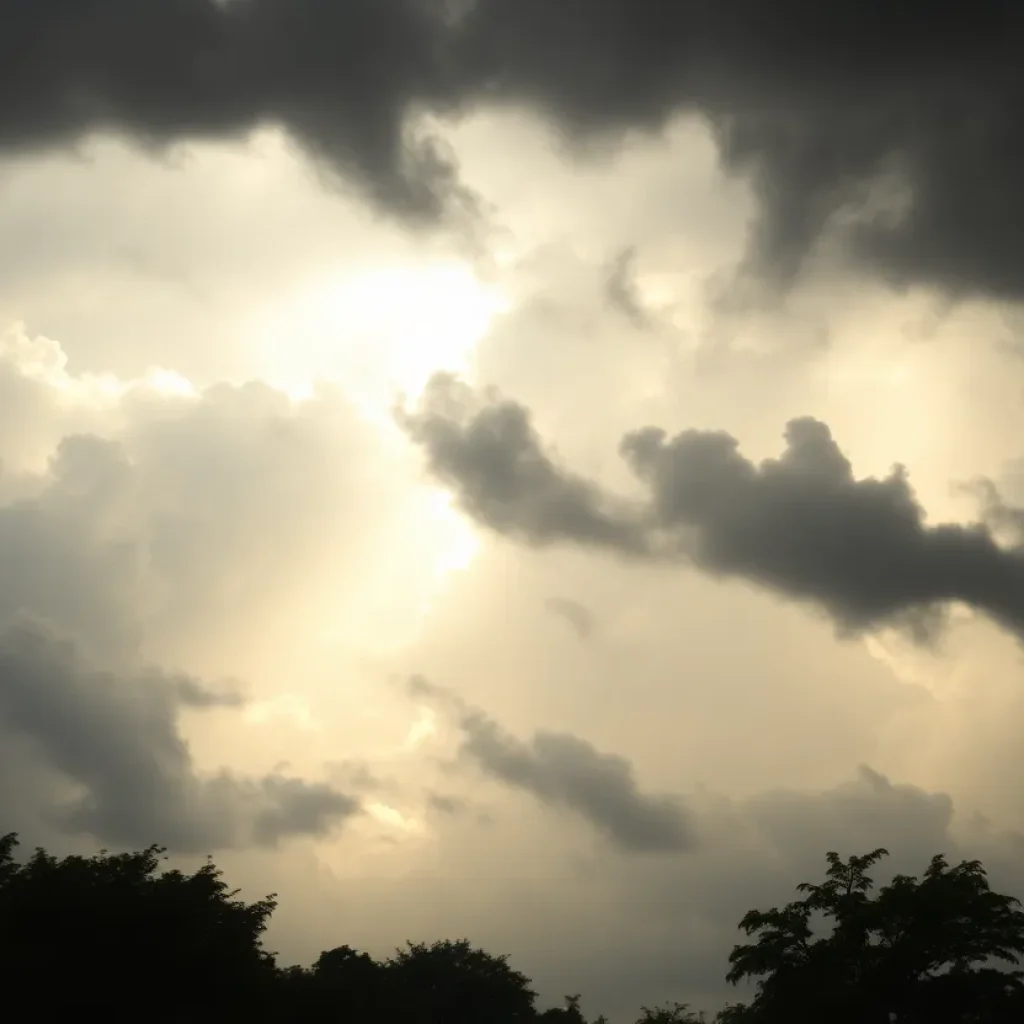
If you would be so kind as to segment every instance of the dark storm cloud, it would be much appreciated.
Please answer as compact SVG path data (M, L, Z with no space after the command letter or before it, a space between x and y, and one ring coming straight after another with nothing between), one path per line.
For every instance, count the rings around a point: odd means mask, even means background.
M631 762L617 755L602 753L586 741L572 734L538 731L527 741L519 740L478 709L468 706L458 695L419 676L408 681L410 694L438 703L457 721L461 735L460 755L499 782L529 794L549 806L565 809L577 814L620 849L633 853L671 852L693 848L697 842L688 811L678 799L670 796L645 794L639 789Z
M916 0L896 5L878 0L786 0L774 4L743 0L481 0L463 29L463 57L495 98L524 100L546 112L571 136L615 135L637 127L659 129L676 111L697 110L710 117L726 166L752 175L762 210L752 254L761 269L786 281L836 214L878 198L876 185L890 184L889 211L849 235L854 252L899 281L927 281L946 288L1020 297L1024 291L1024 198L1017 184L1024 175L1024 138L1018 114L1024 94L1024 8L1006 0L959 0L939 5ZM902 197L906 205L894 211L891 200Z
M431 470L441 480L455 488L464 507L475 518L502 532L542 545L569 537L632 554L640 553L646 541L639 522L633 520L625 503L611 500L589 481L560 469L542 449L525 409L511 402L480 402L470 390L446 375L435 377L428 386L426 404L433 411L423 415L399 414L404 426L427 454Z
M413 219L433 218L466 199L451 161L429 138L411 138L409 113L448 113L486 104L522 105L541 112L576 142L620 137L633 128L658 130L676 113L693 110L710 118L727 167L751 175L762 207L751 255L760 269L786 282L835 217L852 209L875 213L846 233L849 250L898 282L930 282L950 290L1019 297L1024 293L1024 140L1018 113L1024 100L1024 8L1011 0L885 3L881 0L787 0L769 5L757 0L472 0L147 0L0 0L0 145L11 149L67 142L94 128L113 128L156 143L192 136L237 134L259 123L277 122L361 188L377 205Z
M356 800L325 785L274 774L255 780L223 773L206 778L197 773L188 748L177 728L181 708L237 707L241 699L233 690L210 689L198 680L150 671L123 677L86 666L72 645L59 640L44 626L24 619L0 630L0 724L8 736L28 738L47 766L81 793L70 802L61 799L51 810L55 820L69 832L83 832L118 845L145 845L157 841L176 851L203 851L250 844L269 845L290 835L321 835L359 809Z
M440 45L443 22L430 2L417 0L153 0L0 0L4 42L0 47L0 146L13 149L68 143L97 128L125 132L155 146L189 137L232 136L266 123L283 123L307 148L361 187L375 203L410 219L435 218L453 202L465 199L454 170L436 141L411 135L407 115L414 102L443 107Z
M624 851L639 853L678 851L692 848L696 842L688 815L680 803L672 797L646 795L638 788L630 762L620 756L600 752L585 740L570 734L541 731L525 742L507 733L487 717L477 713L464 717L462 753L495 779L530 794L549 805L574 811Z
M495 397L478 405L444 400L452 381L438 379L418 412L409 417L412 437L424 448L429 465L473 519L494 531L538 545L576 543L644 559L684 560L711 574L745 579L791 598L815 604L828 612L843 630L860 631L887 623L912 626L920 635L936 624L943 604L963 601L1024 638L1024 549L1000 546L987 525L928 525L903 469L898 466L884 479L858 478L824 423L810 418L794 419L787 425L783 455L756 465L741 454L737 440L725 432L686 430L671 438L652 426L625 435L619 449L648 494L644 507L628 511L596 485L564 470L546 452L523 406ZM507 472L508 467L543 467L542 473ZM494 424L515 424L512 430L492 430Z

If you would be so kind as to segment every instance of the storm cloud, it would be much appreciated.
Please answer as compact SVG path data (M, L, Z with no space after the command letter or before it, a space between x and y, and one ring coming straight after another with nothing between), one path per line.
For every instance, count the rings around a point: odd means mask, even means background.
M430 468L439 480L455 489L464 508L475 518L499 531L541 545L570 538L633 555L642 553L647 543L640 520L632 515L627 504L607 496L594 483L560 468L543 449L531 425L527 411L515 403L483 399L450 375L437 375L427 388L424 414L399 412L399 420L427 455Z
M11 48L0 74L0 145L16 150L74 142L92 130L126 132L148 145L162 146L182 139L235 136L266 123L283 124L312 154L325 160L377 204L411 220L437 218L459 192L454 171L434 140L416 135L405 114L416 100L436 106L443 75L438 48L443 22L430 5L413 0L240 0L157 0L142 6L121 0L93 0L83 5L56 0L2 0L0 13Z
M660 129L679 110L699 111L711 120L726 167L751 175L762 207L751 255L761 268L785 281L838 216L858 213L845 238L855 254L900 282L923 281L946 288L1019 296L1024 285L1023 204L1014 186L1024 167L1024 140L1014 113L1024 90L1024 73L1017 58L1024 28L1024 13L1001 0L935 5L837 2L823 5L794 0L768 6L747 0L712 4L666 0L600 0L596 2L489 0L476 4L462 44L496 96L526 97L575 138L619 136L632 128Z
M1017 113L1024 95L1024 74L1019 57L1024 31L1024 11L1002 0L932 4L839 1L825 5L793 0L767 7L752 0L469 0L155 0L142 6L119 0L1 0L0 13L10 51L0 63L0 146L14 151L72 142L92 130L116 130L157 145L193 137L236 136L260 124L278 123L378 206L412 221L431 221L474 202L449 154L423 129L421 113L450 119L474 109L499 106L529 109L548 119L579 153L595 141L615 143L636 130L659 132L675 115L692 112L710 120L726 168L751 178L761 208L750 251L751 265L784 286L822 239L833 234L852 257L900 284L923 282L953 292L1019 298L1024 288L1024 202L1017 184L1024 176L1024 141Z
M246 845L271 845L291 835L321 835L360 809L357 800L325 784L274 774L252 779L224 772L206 776L196 770L188 747L177 729L181 711L238 707L242 700L236 691L211 688L194 678L147 670L128 676L97 670L84 661L72 643L62 640L43 624L23 618L0 629L0 726L9 743L12 737L28 739L38 759L72 790L55 786L53 802L43 812L66 832L85 833L118 845L147 845L155 841L180 852L200 852Z
M690 815L682 801L673 796L646 794L639 788L632 763L620 756L599 751L590 742L567 732L537 731L527 742L517 738L481 710L467 705L458 695L417 676L410 681L410 693L438 702L457 722L461 738L459 755L497 781L528 794L547 805L576 814L623 851L631 853L661 853L692 849L697 841Z
M405 417L413 439L422 446L429 466L474 520L495 532L539 546L561 542L587 546L638 559L690 564L713 575L743 579L825 610L844 632L858 632L889 624L909 626L921 637L937 625L944 605L958 601L987 614L1017 635L1024 636L1024 550L1000 545L987 525L928 524L903 467L896 466L886 478L858 478L825 424L810 417L791 420L786 428L784 453L757 465L742 454L737 440L726 432L686 430L672 437L652 426L631 432L621 439L620 452L645 490L644 502L630 505L561 466L547 450L523 406L495 394L474 404L465 399L465 387L439 377L418 411Z

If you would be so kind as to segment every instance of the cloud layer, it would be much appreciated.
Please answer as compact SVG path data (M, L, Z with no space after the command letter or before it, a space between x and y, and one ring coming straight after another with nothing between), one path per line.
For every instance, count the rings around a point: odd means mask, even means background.
M496 532L536 545L572 543L645 560L686 561L713 575L741 578L825 610L844 631L862 631L888 624L911 626L920 636L928 635L944 605L958 601L984 612L1018 635L1024 635L1024 551L1001 546L987 525L928 524L901 466L882 479L858 478L825 424L812 418L793 419L786 428L786 449L780 457L755 464L741 454L737 440L725 432L686 430L670 438L659 428L645 427L623 436L619 450L646 492L643 501L626 502L557 464L532 426L528 409L494 394L481 397L450 377L437 377L418 411L403 417L411 436L423 449L432 473L454 491L462 508L478 522Z
M348 583L342 569L360 567L360 545L371 550L382 497L381 454L365 447L370 435L346 403L329 391L299 402L263 384L215 387L200 393L170 375L132 383L70 375L59 346L13 331L0 338L0 736L5 775L24 782L0 787L0 816L13 828L33 822L123 846L160 842L179 852L274 844L292 835L323 835L361 809L355 797L250 751L245 770L223 768L245 754L248 703L237 686L208 681L241 675L254 697L281 693L280 671L288 664L290 686L301 691L307 665L296 651L312 652L325 609L344 619ZM202 755L195 753L187 738L208 731Z
M178 729L178 715L184 709L209 710L240 705L237 693L216 691L189 677L171 677L154 670L125 678L84 665L72 645L59 640L43 626L22 622L6 626L0 634L0 725L9 736L27 737L60 781L71 784L71 796L56 785L53 804L42 811L65 832L84 833L119 846L140 847L156 841L178 852L200 852L254 844L271 845L288 836L322 834L359 810L358 801L326 785L274 774L252 780L226 772L206 777L196 771L187 745Z
M751 175L762 209L750 256L759 269L783 282L797 272L808 253L838 225L846 251L897 282L928 282L949 290L1018 298L1024 291L1024 206L1017 183L1024 177L1024 154L1016 114L1024 88L1019 56L1024 14L1000 0L934 6L843 2L824 11L802 0L771 7L745 0L710 5L692 0L481 0L454 4L444 0L158 0L141 8L110 0L71 5L59 0L3 0L0 13L19 47L0 73L0 144L12 149L67 143L96 128L127 132L148 144L209 135L232 136L264 123L283 123L314 155L323 158L381 208L420 222L474 204L449 155L415 126L417 113L452 115L482 105L515 105L538 111L574 142L620 138L633 129L659 131L675 113L696 112L711 119L726 167Z
M415 100L434 102L443 79L437 50L442 23L430 6L411 0L325 2L321 0L218 2L213 0L159 1L141 8L114 0L75 5L4 0L0 14L20 41L17 59L6 63L0 82L1 143L14 148L70 143L93 129L124 131L146 143L160 145L188 137L233 136L265 123L282 122L309 148L355 181L379 204L410 218L438 216L458 187L435 143L410 137L404 115Z

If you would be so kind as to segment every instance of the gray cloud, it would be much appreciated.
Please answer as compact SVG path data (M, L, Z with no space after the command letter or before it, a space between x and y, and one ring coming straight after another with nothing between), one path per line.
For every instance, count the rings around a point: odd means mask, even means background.
M160 842L177 851L201 851L253 844L269 845L289 836L322 834L359 810L357 800L328 786L273 774L257 779L240 778L225 772L207 778L198 773L177 725L181 708L238 707L239 694L209 689L198 680L151 670L124 677L88 666L70 642L62 641L43 625L22 619L0 630L0 722L11 735L28 738L44 763L77 792L55 798L47 813L67 832L82 832L122 846Z
M983 522L998 535L1006 536L1016 544L1020 544L1024 539L1024 510L1009 503L991 480L980 478L961 486L963 491L979 501Z
M637 289L635 279L636 247L627 247L613 260L605 281L605 296L609 304L616 309L638 330L649 330L653 324L652 318L644 306Z
M1024 168L1024 145L1015 112L1024 88L1024 73L1017 58L1024 18L1015 6L993 0L971 5L905 5L897 12L881 2L829 4L828 9L798 0L766 7L751 0L711 4L665 0L598 0L592 3L486 0L475 5L459 44L493 95L537 105L573 138L618 137L636 127L658 130L678 110L698 111L711 119L726 167L752 175L762 210L752 254L761 269L785 280L839 214L857 208L878 212L846 234L853 251L893 278L1017 297L1024 287L1024 205L1015 186ZM879 208L879 191L890 209Z
M296 835L322 835L339 822L359 812L360 804L356 798L339 792L328 784L279 775L267 776L248 786L261 805L252 821L252 835L256 842L263 845L274 845L283 839Z
M482 0L456 7L445 0L154 0L142 7L115 0L70 5L64 0L2 0L0 17L18 48L0 72L0 145L15 149L70 142L92 129L118 129L152 145L195 136L231 136L265 122L281 122L314 154L323 158L379 205L414 220L435 217L467 199L450 158L429 137L412 135L410 115L423 111L449 116L478 104L517 104L538 110L574 142L622 138L630 129L660 130L673 114L690 110L711 118L727 168L751 175L762 208L752 255L761 270L786 280L841 213L861 212L843 235L850 251L896 281L925 281L952 290L1018 297L1024 292L1024 201L1016 184L1024 177L1024 148L1017 115L1024 89L1019 53L1024 12L1000 0L943 6L837 2L826 9L798 0L768 7L750 0L709 4L688 0Z
M194 678L182 675L168 680L175 698L182 706L194 708L242 708L246 702L245 697L240 688L232 684L211 687Z
M388 529L393 481L368 428L334 389L324 388L309 400L295 401L263 384L212 387L200 393L164 394L141 384L100 398L81 379L66 373L60 348L40 342L0 353L0 393L15 396L13 419L0 399L0 754L6 783L0 786L0 815L16 828L78 832L117 846L161 842L178 851L274 844L290 835L320 835L358 810L355 780L332 777L330 785L300 777L317 772L317 745L306 742L300 752L301 769L269 768L290 759L289 727L263 725L284 677L297 707L316 689L320 609L328 605L337 616L373 558L378 531ZM235 677L253 697L252 719L240 720L245 696ZM345 722L331 740L345 743Z
M693 849L697 841L689 813L681 801L672 796L644 794L638 786L631 763L623 757L598 751L590 743L572 734L538 731L527 741L518 740L480 710L469 706L457 695L418 676L409 683L410 694L437 702L456 718L461 733L460 756L480 767L486 774L508 786L528 793L547 805L573 811L622 850L633 853L658 853Z
M400 414L400 419L412 437L426 451L432 472L441 480L457 489L462 506L475 518L502 532L540 545L570 538L638 555L646 545L640 522L632 519L626 503L612 500L586 479L561 470L542 449L525 409L511 402L481 401L472 391L447 375L432 379L425 398L426 414Z
M467 819L478 825L489 827L494 824L494 818L491 813L468 799L450 794L433 791L429 791L426 795L426 806L428 811L447 819Z
M479 714L464 718L462 752L494 778L529 793L546 803L574 811L625 851L642 853L677 851L691 848L695 842L692 826L682 805L672 797L646 795L638 788L630 762L620 756L600 752L583 739L570 734L539 731L526 743L506 733L494 722Z
M240 2L157 0L142 7L118 0L100 0L78 5L56 0L2 0L0 16L19 48L0 73L0 145L15 149L71 143L93 129L126 132L157 147L184 138L236 135L265 123L283 123L300 142L362 188L378 204L411 219L434 218L460 196L455 171L436 141L412 135L407 114L416 100L438 107L444 76L439 49L443 22L431 5L412 0L244 0Z
M551 597L545 603L549 611L563 619L581 639L589 639L594 633L597 626L597 622L592 612L584 605L577 601L562 597Z
M861 631L887 623L909 625L922 636L937 624L942 605L959 601L984 612L1020 636L1024 631L1024 551L1000 546L987 525L928 525L901 466L882 479L858 478L824 423L807 417L789 422L784 454L757 465L742 455L735 438L725 432L686 430L671 438L653 426L626 434L619 450L648 492L643 509L630 509L592 483L560 468L547 454L522 405L493 396L484 404L443 401L451 382L439 379L419 412L411 417L411 437L424 448L432 471L455 492L464 510L478 522L497 532L535 544L578 543L636 557L686 561L711 574L745 579L791 598L815 604L828 612L843 630Z
M107 404L84 399L80 379L35 381L19 367L18 353L0 363L0 533L0 624L21 612L38 615L74 641L86 656L107 667L129 664L135 659L185 666L203 678L239 674L248 682L268 661L264 652L309 642L312 610L322 601L337 607L374 558L375 546L399 513L413 520L417 511L394 500L401 482L375 445L375 434L332 387L301 403L264 384L219 385L191 395L165 395L140 387ZM19 421L7 420L3 396L28 396Z
M454 816L463 813L466 808L466 802L461 798L437 792L428 792L427 797L427 805L430 809L447 816Z

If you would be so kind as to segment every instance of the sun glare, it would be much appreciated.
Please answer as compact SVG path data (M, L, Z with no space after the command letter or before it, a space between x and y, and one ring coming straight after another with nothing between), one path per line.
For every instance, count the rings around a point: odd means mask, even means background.
M321 276L277 306L261 326L269 377L300 394L317 378L338 381L369 416L388 415L397 396L418 396L431 375L438 371L464 372L469 355L507 303L499 289L480 280L469 266L456 262L434 262L331 272Z
M380 428L382 445L394 445L398 463L408 459L408 444L394 421L395 403L415 401L434 372L465 373L474 349L509 302L499 287L480 278L469 265L458 262L421 262L386 266L333 269L253 315L251 339L261 351L262 377L299 401L309 395L319 380L338 386L365 420ZM369 637L377 653L405 646L423 627L427 617L448 588L454 575L471 564L479 544L474 532L443 493L426 493L420 488L408 498L424 510L421 529L381 553L374 580L361 593L358 607L328 610L323 630L328 638ZM389 623L387 631L376 631L370 623L381 618Z

